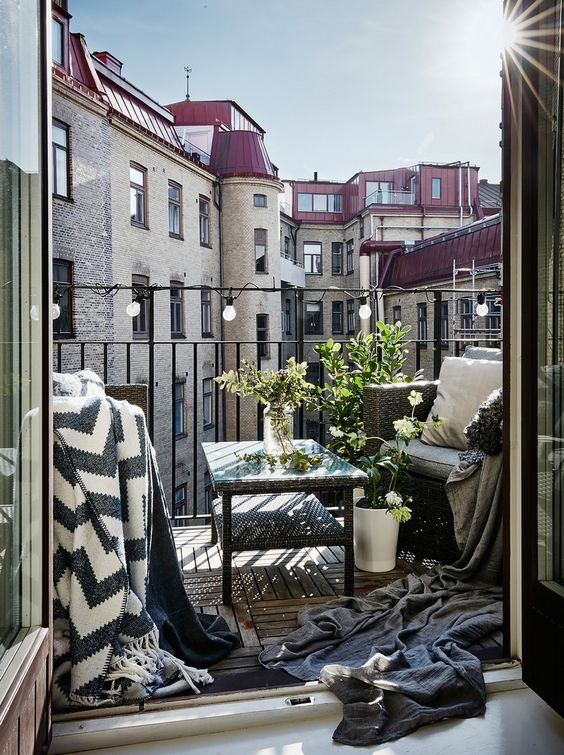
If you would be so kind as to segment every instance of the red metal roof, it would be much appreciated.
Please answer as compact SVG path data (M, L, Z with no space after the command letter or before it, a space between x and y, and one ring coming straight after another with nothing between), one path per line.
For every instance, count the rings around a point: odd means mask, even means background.
M266 151L261 135L252 131L229 131L225 132L217 130L214 136L210 164L213 169L220 175L224 177L235 176L253 176L275 178L276 174Z
M499 263L501 252L501 221L498 215L416 244L411 250L398 255L392 260L386 275L381 278L380 287L399 286L407 288L451 279L454 261L457 268L471 267L473 262L476 267Z
M264 135L265 130L247 113L234 101L230 100L218 101L199 101L186 100L170 104L166 106L175 116L177 125L181 126L196 125L222 125L231 130L240 130L243 123L251 130L255 130Z

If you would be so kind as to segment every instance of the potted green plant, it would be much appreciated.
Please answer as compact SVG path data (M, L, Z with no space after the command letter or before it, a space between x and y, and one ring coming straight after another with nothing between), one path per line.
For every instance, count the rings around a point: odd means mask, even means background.
M338 455L354 465L362 455L366 440L363 417L363 390L366 385L397 382L409 382L422 376L420 370L413 378L403 372L409 343L406 339L411 327L401 323L387 324L377 321L377 334L360 334L350 339L343 347L332 339L314 347L327 376L323 386L316 386L315 395L308 408L325 413L329 427L328 447Z
M264 420L264 433L263 446L264 454L271 457L290 456L293 452L293 413L305 400L310 398L314 386L306 380L307 362L298 363L294 357L289 357L286 368L278 370L260 370L252 363L242 359L242 366L237 370L230 370L215 378L221 388L242 397L252 397L265 407L263 416Z
M395 439L383 441L380 452L372 456L361 456L356 464L368 474L368 482L364 489L364 495L354 502L354 539L355 561L359 569L372 572L389 571L395 567L399 525L411 518L410 504L413 499L403 491L411 462L407 449L410 441L420 436L427 422L421 421L414 416L415 407L422 401L422 394L414 390L407 397L412 408L410 415L394 421ZM429 422L435 427L442 423L442 419L434 416Z

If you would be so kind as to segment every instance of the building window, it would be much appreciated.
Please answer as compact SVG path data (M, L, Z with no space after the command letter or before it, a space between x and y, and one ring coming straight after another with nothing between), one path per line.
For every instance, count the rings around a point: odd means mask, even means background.
M401 306L398 305L393 307L392 312L392 318L393 324L395 324L399 322L401 322Z
M427 322L427 303L419 303L417 306L417 322L418 340L420 343L420 348L427 348L427 339L428 335Z
M322 270L322 244L319 242L304 242L304 265L305 273L314 274L321 274Z
M183 293L182 284L178 282L171 282L170 295L171 330L171 338L180 337L184 335L184 320Z
M269 316L266 314L256 314L256 338L258 345L258 356L268 358L270 346L269 343Z
M332 275L343 275L343 242L332 242L331 248L332 258Z
M441 301L440 324L440 328L441 348L446 349L449 347L449 306L447 301Z
M333 212L338 213L342 212L342 195L324 194L298 193L298 211L303 212Z
M320 430L321 430L319 421L315 420L306 420L306 437L319 443L321 442L321 435Z
M185 382L179 381L174 383L174 424L175 438L183 437L186 433L185 400Z
M130 215L132 224L142 227L146 227L146 169L140 166L130 163Z
M367 181L365 186L366 194L365 206L368 206L372 204L389 204L393 202L392 182L384 181Z
M266 195L262 194L254 194L253 197L253 205L256 207L266 207L267 205L266 199Z
M347 302L347 334L355 334L355 304L353 299L349 299Z
M212 485L210 476L209 471L206 470L204 474L204 512L202 513L208 514L211 512L211 508L213 493Z
M214 385L213 378L205 378L202 382L202 399L203 423L204 429L208 429L214 425L213 389Z
M346 262L347 268L346 267L347 275L353 273L354 269L354 241L355 240L351 239L346 242Z
M176 238L182 238L182 187L178 184L169 181L168 188L168 211L169 235Z
M57 196L68 198L70 195L69 187L70 183L69 179L70 175L69 148L69 129L67 125L55 120L52 123L52 160L53 164L52 177L52 193Z
M175 496L173 517L186 516L188 515L187 506L187 488L186 484L178 486L175 490Z
M493 297L487 297L486 300L489 310L485 320L486 328L490 331L492 331L497 334L501 331L501 308L500 299Z
M359 238L363 240L365 233L365 220L362 216L359 220Z
M282 331L287 335L292 335L291 318L292 310L291 299L285 299L285 306L282 315Z
M319 362L309 362L307 366L306 378L308 382L309 382L316 386L321 386L321 366Z
M201 323L202 337L213 337L212 320L211 291L201 291Z
M206 197L200 196L199 199L199 221L200 245L207 246L211 246L210 235L210 202Z
M58 302L60 313L59 317L53 321L53 334L54 338L64 338L72 335L72 290L66 287L61 287L59 290L60 298ZM72 284L72 263L68 261L60 259L53 259L53 283Z
M284 238L284 247L283 252L284 250L284 255L289 258L290 256L290 239L287 235Z
M441 178L432 178L432 187L431 199L441 199Z
M267 229L257 228L254 231L255 259L255 272L260 273L267 273Z
M317 335L323 333L323 317L322 302L305 302L304 330L305 334L313 334Z
M334 301L332 304L332 334L343 334L344 316L344 306L342 301Z
M472 299L461 299L460 302L461 307L460 312L460 323L463 334L469 334L474 328L474 308Z
M149 299L143 298L140 302L140 311L138 315L132 319L133 339L149 339L149 329L150 307ZM132 275L133 296L140 289L146 289L149 285L149 278L145 276Z
M54 18L52 20L52 61L61 66L64 66L64 25L58 20Z

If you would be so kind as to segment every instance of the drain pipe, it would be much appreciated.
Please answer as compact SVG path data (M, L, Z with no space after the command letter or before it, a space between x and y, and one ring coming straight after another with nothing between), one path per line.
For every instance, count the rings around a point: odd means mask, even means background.
M470 163L468 160L467 167L467 178L468 206L470 214L472 214L473 208L472 209L471 194L471 190L470 167Z
M458 163L459 177L458 197L459 207L459 226L463 226L463 214L462 191L462 163L459 161Z

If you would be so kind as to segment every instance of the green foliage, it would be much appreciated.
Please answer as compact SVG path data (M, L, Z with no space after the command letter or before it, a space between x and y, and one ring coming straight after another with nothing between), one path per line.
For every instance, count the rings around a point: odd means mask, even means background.
M221 388L243 397L249 396L254 398L262 404L269 404L275 412L282 412L284 407L295 409L311 396L314 386L305 379L307 368L307 362L297 363L294 357L290 357L287 361L287 367L279 370L258 370L254 364L244 360L239 370L230 370L215 378Z
M399 322L392 325L377 321L378 335L360 333L345 343L344 350L331 339L314 347L326 371L327 379L323 386L317 386L315 398L307 408L327 413L330 437L327 444L336 454L354 464L360 457L366 442L363 418L363 390L365 385L399 382L409 382L415 379L404 374L403 369L406 358L407 335L411 329L408 325L404 326Z

